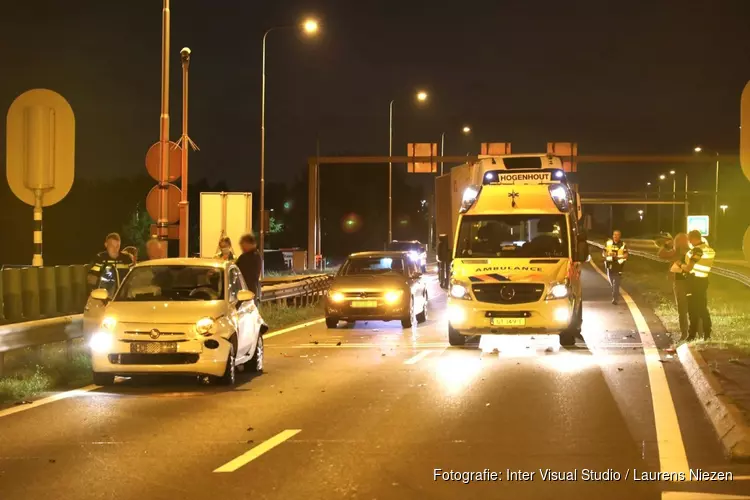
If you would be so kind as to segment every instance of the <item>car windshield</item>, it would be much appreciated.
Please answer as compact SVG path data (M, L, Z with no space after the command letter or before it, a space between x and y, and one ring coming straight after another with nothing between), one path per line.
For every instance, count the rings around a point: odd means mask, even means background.
M564 215L476 215L478 216L463 216L459 234L459 238L456 255L461 258L482 257L488 258L499 257L543 258L548 257L565 257L569 256L567 227Z
M348 259L341 269L340 275L344 276L359 275L375 275L391 273L403 274L405 270L404 259L397 257L356 257Z
M391 242L388 246L388 250L395 251L415 252L420 253L424 251L422 245L418 243L408 242Z
M167 266L149 266L137 267L133 269L123 283L114 299L116 301L190 301L223 300L224 296L223 269L205 266L187 266L169 265Z

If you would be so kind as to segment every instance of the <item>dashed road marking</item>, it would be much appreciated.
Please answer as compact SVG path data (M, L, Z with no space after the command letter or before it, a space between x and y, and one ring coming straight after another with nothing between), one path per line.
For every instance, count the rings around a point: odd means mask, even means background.
M621 288L620 293L626 303L633 318L640 336L643 351L646 362L653 408L661 470L667 472L684 472L686 477L690 477L689 465L678 419L672 396L659 353L645 318L630 295ZM607 277L598 266L591 262L593 268L607 281Z
M263 442L246 452L216 469L212 472L219 473L233 472L267 452L301 432L301 429L288 429L283 431Z
M264 335L264 339L268 339L292 331L308 327L323 322L326 318L320 318L313 320L288 327L283 329L270 332Z
M662 500L748 500L750 497L741 495L740 495L709 493L687 492L662 492Z
M404 364L411 365L412 365L418 362L433 352L432 350L424 350L419 353L405 361Z
M101 388L101 386L95 385L89 385L84 387L77 389L64 392L26 404L22 404L4 410L0 410L0 418L31 409L64 399L79 396L87 392Z

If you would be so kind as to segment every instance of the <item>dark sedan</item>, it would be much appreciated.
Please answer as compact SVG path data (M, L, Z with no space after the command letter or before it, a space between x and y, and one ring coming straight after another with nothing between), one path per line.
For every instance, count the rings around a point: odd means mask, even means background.
M349 256L332 282L325 304L326 316L326 325L330 328L335 328L340 320L350 321L365 320L400 320L404 328L410 328L415 318L418 323L426 322L427 302L427 289L418 265L404 252L386 252L358 252Z

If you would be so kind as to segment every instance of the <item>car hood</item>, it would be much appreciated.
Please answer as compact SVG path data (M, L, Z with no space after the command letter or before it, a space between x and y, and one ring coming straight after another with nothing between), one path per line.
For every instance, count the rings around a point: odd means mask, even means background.
M193 324L201 318L208 317L217 318L225 313L225 301L218 300L216 301L175 301L121 302L115 301L108 304L105 311L105 315L114 317L120 323L157 323L180 324Z
M571 261L567 258L532 259L512 258L491 258L489 259L457 259L458 263L454 261L454 276L458 278L467 278L471 281L486 281L490 282L497 281L537 282L550 283L563 281L569 272Z
M379 290L393 288L403 288L407 283L406 279L403 275L395 274L384 274L382 275L363 275L341 276L335 277L330 286L331 290Z

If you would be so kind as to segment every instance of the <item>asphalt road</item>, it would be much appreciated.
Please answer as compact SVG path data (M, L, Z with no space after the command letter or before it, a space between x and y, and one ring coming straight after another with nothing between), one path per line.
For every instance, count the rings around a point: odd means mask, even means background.
M114 386L0 417L0 499L77 499L360 498L373 499L428 498L586 499L729 498L713 494L750 494L750 467L726 463L710 425L695 398L677 359L663 356L661 364L670 390L659 394L657 407L676 410L680 429L665 427L682 440L690 468L734 472L734 482L665 482L633 481L634 473L667 471L674 458L661 455L651 385L640 337L628 307L609 304L607 283L591 269L585 270L584 342L565 350L548 337L499 342L499 353L482 351L476 344L461 348L447 347L444 317L445 298L433 281L429 322L404 332L397 323L360 323L328 331L322 323L266 340L266 373L253 378L242 374L235 390L201 386L182 380L125 381ZM435 480L435 471L501 471L502 481L471 482ZM576 482L543 480L540 470L578 473ZM641 308L658 346L665 346L661 327L650 312ZM620 480L585 481L586 470L621 475ZM529 480L508 480L507 471L535 472Z

